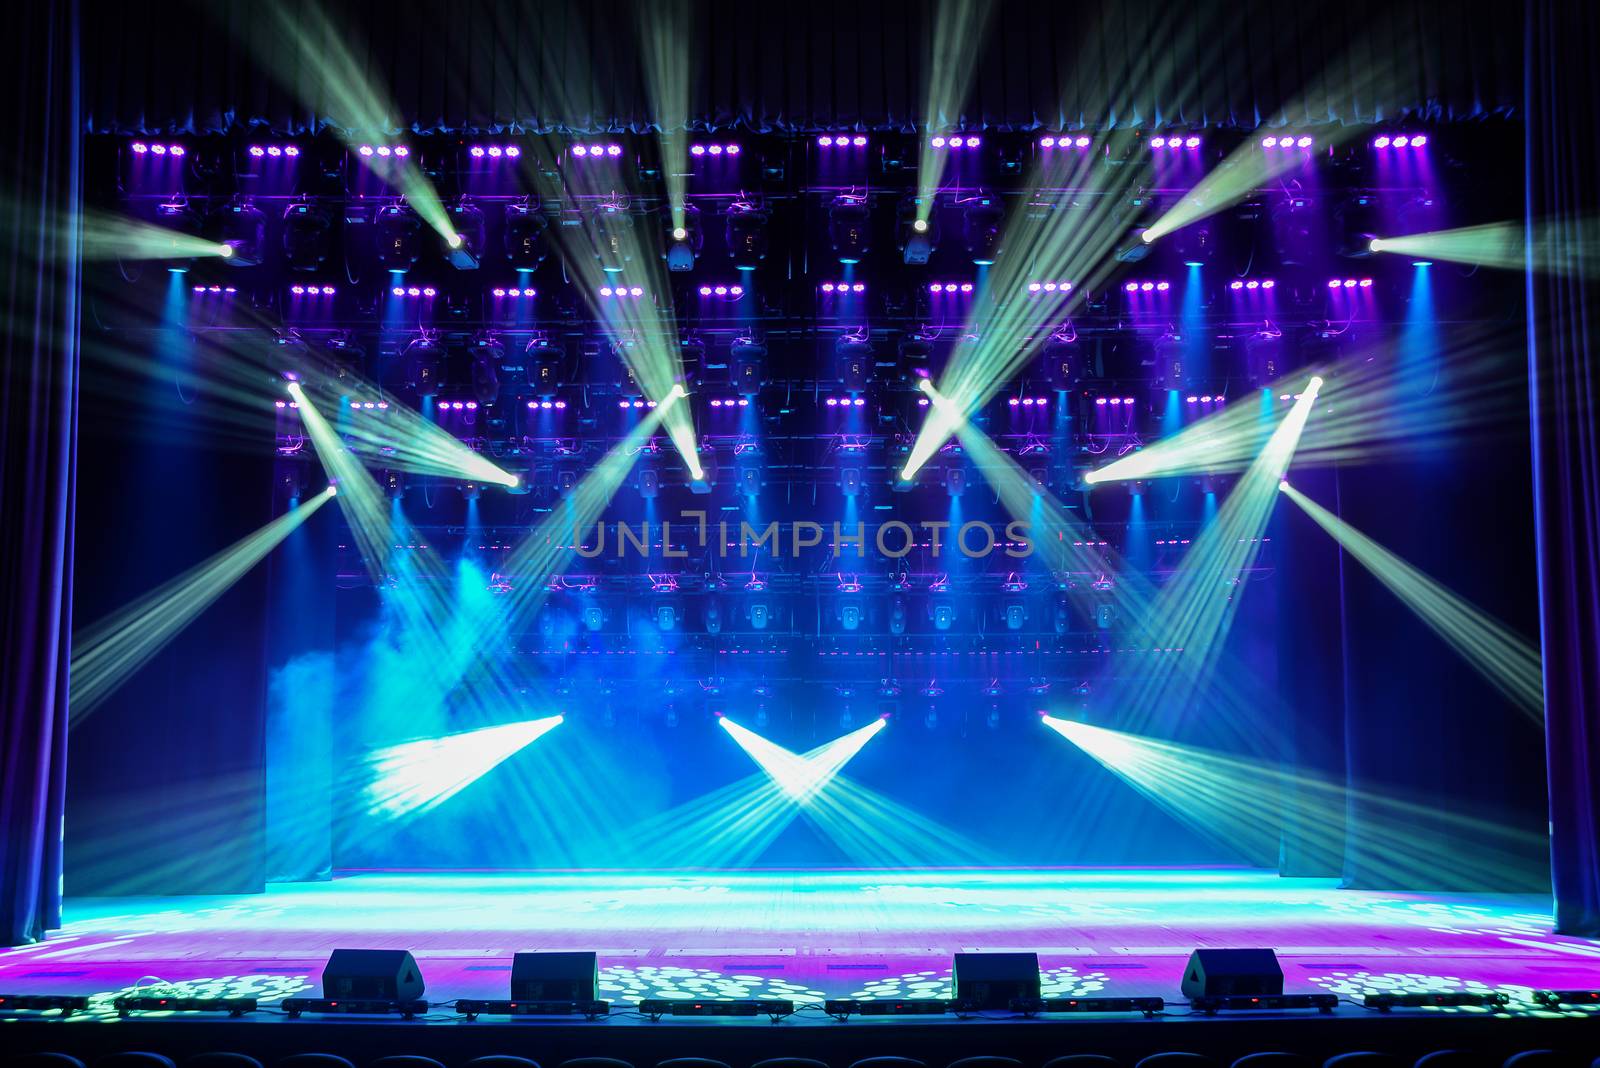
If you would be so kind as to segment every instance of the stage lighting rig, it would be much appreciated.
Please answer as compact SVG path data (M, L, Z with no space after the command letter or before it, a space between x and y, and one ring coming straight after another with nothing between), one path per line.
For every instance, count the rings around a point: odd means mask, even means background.
M630 212L621 203L602 203L594 211L594 229L596 254L603 270L609 274L621 273L632 260L634 219Z
M505 357L503 346L498 340L491 337L478 338L472 349L470 371L473 395L480 405L489 405L498 401L501 385L497 371Z
M866 195L840 194L834 198L829 210L828 231L832 247L842 264L857 264L870 249L870 208Z
M327 260L331 243L332 219L329 213L319 205L304 200L289 205L284 214L282 242L286 265L290 270L307 272L319 270Z
M1070 324L1065 324L1050 334L1042 346L1041 369L1046 376L1051 389L1059 391L1072 391L1083 376L1084 362L1077 333Z
M1148 227L1141 225L1131 229L1127 238L1113 256L1118 262L1135 263L1142 261L1150 254L1152 237L1150 239Z
M197 239L201 236L201 219L188 205L186 199L179 195L169 201L158 204L156 210L156 223L163 229ZM194 265L194 257L180 256L165 261L168 270L177 273L187 273ZM224 258L232 257L230 248Z
M405 384L421 398L431 398L438 393L441 383L445 353L442 343L425 333L410 341L402 355L401 364Z
M415 211L405 204L394 204L379 209L375 220L377 231L376 250L379 267L393 273L405 273L415 264L420 255L422 221Z
M748 201L735 201L727 208L726 242L735 267L740 270L754 270L766 256L769 244L767 229L771 214L765 209Z
M217 241L233 250L225 261L235 267L257 266L263 261L265 250L265 215L246 199L240 198L223 207L212 216L211 224L217 234Z
M549 338L541 335L531 339L524 350L522 371L526 378L526 384L539 396L550 396L566 382L563 367L567 359L564 349L552 343ZM502 365L502 373L507 369Z
M939 234L937 215L931 210L925 218L919 211L920 203L916 197L908 196L901 201L897 223L898 245L905 265L925 265L938 246Z
M699 209L691 204L685 204L682 210L682 223L672 227L667 235L668 243L664 255L669 271L682 272L691 271L703 246L703 233L701 229Z
M477 270L484 243L485 230L483 213L477 206L464 199L449 208L447 214L452 233L445 243L444 253L450 264L459 270Z
M871 377L873 368L873 351L868 336L846 334L839 337L835 343L836 377L847 392L858 393L865 390Z
M549 225L548 219L538 207L525 203L507 205L502 239L506 255L513 269L529 271L536 270L543 262L548 252L547 236Z
M967 250L974 264L982 266L992 265L1003 251L1004 211L997 197L990 194L985 194L966 201L963 217L964 235Z

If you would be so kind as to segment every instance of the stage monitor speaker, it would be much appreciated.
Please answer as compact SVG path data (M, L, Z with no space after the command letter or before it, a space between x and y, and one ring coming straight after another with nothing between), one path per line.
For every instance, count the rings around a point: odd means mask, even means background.
M954 955L952 971L956 1000L977 1009L1007 1009L1014 999L1037 999L1040 994L1040 977L1037 953L959 953Z
M1192 953L1184 973L1180 991L1187 997L1248 995L1281 995L1283 988L1283 972L1272 949L1196 949Z
M510 997L518 1001L596 1001L598 996L598 972L597 955L592 952L515 953L513 960Z
M425 989L424 980L412 954L403 950L336 949L331 954L323 973L323 992L326 999L334 998L406 1001L420 999Z

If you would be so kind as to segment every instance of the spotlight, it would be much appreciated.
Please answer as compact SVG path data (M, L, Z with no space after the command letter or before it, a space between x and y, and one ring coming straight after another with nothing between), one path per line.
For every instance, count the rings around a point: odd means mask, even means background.
M975 265L992 265L1002 251L1004 213L995 197L984 195L968 201L964 213L964 234L967 249Z
M726 241L735 267L741 270L754 270L767 253L768 247L767 225L771 215L765 210L745 201L734 201L728 208L726 231Z
M484 240L484 219L481 209L464 200L448 208L448 216L452 232L447 244L446 257L452 265L461 270L475 270L478 266Z
M856 264L870 249L870 236L868 229L870 218L870 210L865 196L842 194L834 199L829 211L828 231L833 249L842 264Z
M478 339L472 350L471 377L473 392L478 404L483 405L493 404L499 398L500 386L497 369L504 361L504 350L498 341L490 338Z
M184 202L179 201L159 204L156 209L157 223L161 227L190 237L199 238L201 231L201 220ZM180 273L187 272L193 264L193 257L178 257L166 261L169 270Z
M1115 253L1115 259L1120 262L1127 263L1136 263L1145 259L1150 253L1152 240L1148 233L1148 228L1143 226L1137 226L1130 231L1128 239Z
M603 270L607 273L620 273L632 259L634 244L632 239L634 219L626 209L617 204L603 204L595 210L594 219L596 254Z
M546 237L548 229L548 220L540 210L527 204L513 204L506 208L503 241L506 255L512 267L519 270L535 270L543 263L548 251Z
M225 250L223 254L232 266L242 267L259 265L263 260L265 245L265 216L249 202L237 201L221 209L214 218L214 224L219 231L219 239Z
M380 209L377 216L377 256L380 267L390 272L403 273L415 264L421 252L421 219L408 206L397 204Z
M424 334L409 343L402 355L402 366L405 383L420 397L429 398L437 394L441 381L444 350L438 342Z
M692 205L685 204L683 211L683 225L674 228L670 236L671 240L665 252L665 257L669 271L680 272L692 270L703 243L703 234L700 226L699 209Z
M935 216L921 217L917 197L908 197L901 201L899 209L899 247L906 265L925 265L938 245L939 236Z

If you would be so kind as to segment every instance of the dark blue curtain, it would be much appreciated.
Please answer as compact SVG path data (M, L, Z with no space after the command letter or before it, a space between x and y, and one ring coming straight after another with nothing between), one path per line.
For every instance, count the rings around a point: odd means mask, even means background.
M65 776L78 361L78 286L74 214L79 194L79 116L75 4L26 4L11 12L3 52L13 133L3 143L4 199L0 201L0 302L5 363L0 388L0 630L4 638L0 661L0 945L34 942L60 923L63 807Z
M171 0L128 0L105 6L85 39L86 121L94 133L217 132L258 124L286 134L357 125L323 63L330 37L347 46L359 75L387 93L390 126L424 132L644 130L658 121L637 50L638 0L310 0L202 5L175 17ZM1519 7L1516 3L1448 0L1236 0L1186 5L1165 0L1007 0L997 4L960 118L970 127L1003 128L1168 124L1251 128L1268 119L1303 124L1394 120L1404 115L1449 121L1510 114L1520 105ZM901 128L923 120L927 40L936 0L816 0L802 4L691 0L695 16L685 51L691 73L691 125L759 129ZM272 12L282 5L302 29L317 26L312 11L329 11L336 29L291 39Z
M1600 306L1593 224L1600 199L1600 152L1593 134L1600 125L1600 71L1594 61L1600 46L1600 15L1592 5L1573 5L1557 0L1537 0L1529 5L1527 33L1527 216L1530 228L1549 225L1549 241L1540 253L1554 258L1556 269L1527 276L1528 334L1540 568L1553 876L1557 928L1572 934L1600 935L1600 424L1600 378L1592 348L1600 336L1590 320Z

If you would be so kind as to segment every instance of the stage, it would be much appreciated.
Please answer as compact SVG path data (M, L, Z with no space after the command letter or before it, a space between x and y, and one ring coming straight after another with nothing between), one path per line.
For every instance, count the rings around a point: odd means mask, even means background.
M1036 951L1046 995L1161 995L1180 1007L1179 978L1190 949L1207 946L1271 946L1285 969L1285 990L1358 996L1388 990L1496 990L1511 996L1513 1011L1527 1011L1532 989L1600 987L1600 943L1552 934L1547 900L1532 896L1468 896L1342 891L1331 880L1289 879L1250 869L971 869L914 871L510 872L348 872L327 883L276 885L260 896L69 899L64 927L43 944L0 951L0 989L94 995L93 1007L79 1019L112 1018L111 996L159 980L194 996L257 996L264 1004L319 989L321 966L333 947L408 948L421 964L430 1002L506 996L511 955L518 951L591 949L600 954L602 997L625 1004L644 998L787 998L804 1005L824 998L948 997L951 955L967 951ZM815 1008L802 1011L791 1021L832 1022Z

